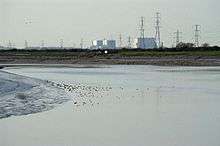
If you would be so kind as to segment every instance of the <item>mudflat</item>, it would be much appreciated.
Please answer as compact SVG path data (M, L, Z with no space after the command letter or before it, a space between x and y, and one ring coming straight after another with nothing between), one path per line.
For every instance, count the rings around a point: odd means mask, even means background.
M105 64L112 65L116 64L123 65L123 64L128 65L148 65L171 66L220 66L220 50L215 50L182 51L160 51L126 50L118 50L110 51L106 54L101 50L91 51L85 50L81 51L71 50L36 50L32 51L28 50L11 50L7 51L0 51L0 64L83 64L81 65L90 64Z

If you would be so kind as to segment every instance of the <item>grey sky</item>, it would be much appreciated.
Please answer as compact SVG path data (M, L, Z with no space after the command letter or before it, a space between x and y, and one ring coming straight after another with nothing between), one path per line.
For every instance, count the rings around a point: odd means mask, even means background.
M78 47L81 38L85 39L87 45L89 45L92 39L113 38L118 39L118 35L121 33L125 43L128 36L137 37L138 35L138 26L139 18L143 15L146 19L146 36L154 36L154 16L157 11L161 12L162 16L162 39L167 47L172 44L173 36L173 32L179 29L183 32L182 37L183 41L192 41L193 37L193 24L202 24L202 40L207 42L213 45L216 44L220 45L220 18L219 14L220 4L220 0L138 0L0 0L0 44L7 45L8 40L12 40L17 46L22 47L24 46L24 40L28 40L31 45L36 46L40 44L41 40L45 40L47 46L57 46L60 39L64 39L65 46L71 46L75 43ZM30 19L31 23L27 24Z

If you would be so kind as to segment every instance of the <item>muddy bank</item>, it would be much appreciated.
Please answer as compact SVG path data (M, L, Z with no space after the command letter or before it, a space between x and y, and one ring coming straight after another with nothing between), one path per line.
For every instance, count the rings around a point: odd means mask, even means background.
M75 58L61 59L57 58L53 59L47 58L43 59L25 58L17 58L0 60L0 64L4 64L0 66L0 69L2 69L5 63L6 64L61 64L66 65L70 64L87 65L85 64L100 65L105 64L112 65L116 64L125 65L149 65L170 66L220 66L220 58L216 57L140 57L142 58L136 57L118 57L114 58L81 58L77 59Z
M0 52L0 64L59 64L72 65L76 64L83 65L90 64L95 65L105 64L112 65L117 64L124 65L122 64L129 65L149 65L172 66L220 66L220 51L211 51L179 52L169 52L135 51L110 52L109 54L104 54L98 51L94 52L84 52L62 51L7 51L3 52Z

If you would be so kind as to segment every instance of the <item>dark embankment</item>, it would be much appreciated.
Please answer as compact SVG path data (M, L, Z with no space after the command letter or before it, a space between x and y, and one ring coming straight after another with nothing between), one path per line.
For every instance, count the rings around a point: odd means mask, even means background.
M154 49L151 50L135 49L107 50L109 54L105 54L103 50L94 50L78 49L64 50L66 49L60 50L19 50L15 49L11 50L0 50L0 64L132 64L155 65L167 65L172 66L176 65L187 66L220 66L220 47L208 47L204 48L200 48L176 48Z

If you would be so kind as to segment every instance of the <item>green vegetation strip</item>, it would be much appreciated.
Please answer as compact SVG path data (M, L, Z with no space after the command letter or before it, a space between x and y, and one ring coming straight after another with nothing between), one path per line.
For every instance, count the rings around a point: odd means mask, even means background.
M156 51L122 51L118 53L120 54L118 55L125 56L155 56L159 57L166 56L219 56L220 58L220 51L178 51L172 52L174 51L170 52L172 51L169 52L165 51L160 52Z

